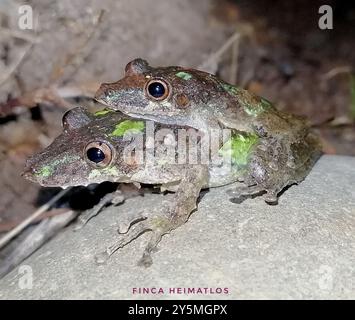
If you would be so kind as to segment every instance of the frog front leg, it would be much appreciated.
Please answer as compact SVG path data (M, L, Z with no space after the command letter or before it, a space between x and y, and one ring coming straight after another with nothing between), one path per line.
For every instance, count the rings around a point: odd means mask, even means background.
M160 209L152 209L155 211L146 211L132 223L133 225L126 233L122 234L119 240L114 244L106 249L106 251L96 256L96 262L100 264L104 263L115 251L123 247L147 231L151 231L151 236L146 246L142 256L138 263L139 265L149 267L152 263L151 253L155 250L163 235L177 228L186 222L190 214L197 207L196 203L201 189L207 185L208 175L208 167L201 165L192 165L184 169L184 173L172 201L164 201Z
M102 209L109 204L117 205L123 203L125 200L125 198L121 191L122 190L117 189L117 190L111 193L106 194L95 206L81 213L74 228L75 231L80 229L84 227L92 218L99 214Z

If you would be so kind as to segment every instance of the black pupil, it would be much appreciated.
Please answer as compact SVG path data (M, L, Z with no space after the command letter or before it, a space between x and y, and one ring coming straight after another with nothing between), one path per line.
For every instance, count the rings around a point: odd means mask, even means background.
M104 160L105 159L105 155L103 151L101 149L93 147L87 150L87 156L89 160L93 162L98 163Z
M148 90L150 95L156 98L158 98L162 97L165 93L165 89L164 85L159 82L153 82L148 86Z

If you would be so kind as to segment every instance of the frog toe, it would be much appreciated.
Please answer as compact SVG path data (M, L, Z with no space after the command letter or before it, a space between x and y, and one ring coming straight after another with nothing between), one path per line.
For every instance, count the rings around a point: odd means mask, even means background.
M123 234L127 233L131 226L147 218L147 217L146 213L141 211L142 212L137 212L126 214L124 212L120 213L118 221L118 230L117 230L119 234Z
M145 249L141 258L138 262L138 266L150 267L152 265L153 261L151 255L151 253L157 250L157 246L161 239L164 233L162 232L153 232L149 241Z
M268 190L263 196L265 202L271 205L276 205L278 202L278 192L275 190Z
M102 253L96 256L95 260L97 264L104 264L112 254L119 249L125 246L146 232L151 231L152 233L151 237L138 264L138 265L148 267L152 264L151 253L155 250L163 235L168 232L173 228L171 220L166 218L165 216L155 215L151 217L145 216L144 212L136 215L132 221L132 219L122 223L119 230L120 237L118 241L109 247ZM131 219L132 215L130 215Z
M247 186L249 185L243 185L235 187L232 189L227 190L227 194L232 197L237 199L239 198L256 195L264 191L264 190L261 186L257 185Z
M132 227L126 233L122 234L117 242L110 246L103 252L97 255L96 254L95 260L97 264L101 264L105 263L112 254L119 249L122 248L137 238L144 233L151 230L151 227L148 221L145 220L137 223Z

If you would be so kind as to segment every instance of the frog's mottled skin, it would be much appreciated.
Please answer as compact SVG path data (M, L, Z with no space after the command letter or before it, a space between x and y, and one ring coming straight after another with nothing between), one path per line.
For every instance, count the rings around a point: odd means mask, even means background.
M255 132L261 137L272 136L278 139L288 138L292 140L301 139L308 133L308 126L303 118L278 111L270 102L245 90L231 85L211 74L193 69L188 69L176 66L153 68L144 60L138 58L128 63L125 69L125 77L113 83L103 83L95 95L97 100L112 109L120 111L132 117L147 119L166 124L185 125L202 130L209 128L225 127L245 132ZM153 79L162 79L169 85L170 92L167 98L160 101L155 100L147 96L145 89L146 83Z
M117 110L133 117L151 120L166 124L185 125L205 131L214 128L231 128L244 133L256 135L260 139L259 148L267 155L257 163L249 171L250 176L245 180L249 184L257 183L261 189L269 191L266 200L270 202L277 202L277 194L285 185L299 181L305 176L313 163L314 153L319 153L320 147L315 138L311 138L309 131L309 126L304 118L279 111L268 101L245 90L231 85L213 75L194 69L188 69L176 66L153 68L144 60L138 58L128 63L125 69L125 77L114 83L103 83L96 94L96 99L113 110ZM149 97L145 89L148 82L154 79L163 80L169 86L169 95L164 99L158 101Z
M129 118L121 113L105 110L92 114L80 107L68 111L63 118L64 131L54 142L43 151L29 159L26 166L25 177L44 186L59 186L64 187L97 183L107 181L128 183L130 182L161 185L162 189L175 190L174 201L163 204L159 210L154 209L154 214L143 213L130 218L124 229L118 231L123 234L119 242L106 250L106 256L133 240L146 230L152 231L152 236L146 248L141 262L145 265L151 264L150 254L160 240L162 235L184 224L195 207L201 188L215 187L236 182L240 187L231 191L236 196L265 192L266 201L274 201L278 194L285 186L302 181L316 160L319 154L318 141L311 135L305 136L303 140L296 140L290 143L271 137L260 137L252 132L233 131L230 139L218 150L218 154L230 154L232 159L232 167L228 169L210 164L168 163L163 156L152 163L139 163L135 157L129 162L123 160L123 152L132 141L124 138L128 132L132 135L145 135L147 122L137 119ZM112 162L104 168L95 167L87 161L85 147L92 141L100 141L109 146L112 151ZM197 131L185 126L166 125L155 123L155 130L170 129L176 134L180 128ZM164 149L166 140L157 140L154 145L154 150ZM291 154L295 166L290 167L287 163ZM243 185L236 181L244 181Z

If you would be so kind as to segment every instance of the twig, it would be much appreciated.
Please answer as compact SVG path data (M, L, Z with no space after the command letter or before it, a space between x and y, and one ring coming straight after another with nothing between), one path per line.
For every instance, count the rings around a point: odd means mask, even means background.
M32 47L33 45L33 43L31 43L27 45L27 46L22 52L17 59L17 60L12 63L5 71L0 79L0 87L7 81L16 70L22 62Z
M18 68L35 43L37 43L38 39L33 37L33 36L24 35L24 33L17 31L13 30L1 29L0 32L6 35L9 35L16 38L20 38L28 42L28 45L23 49L22 53L18 56L17 60L12 63L3 74L3 75L0 79L0 87L5 83ZM38 16L36 16L35 34L37 32L38 20Z
M199 69L208 70L214 67L220 59L223 54L237 41L239 41L240 37L240 33L237 31L221 46L219 50L209 56L198 68ZM211 73L215 73L216 69L214 72Z
M339 74L347 73L351 73L352 69L351 66L341 66L332 69L323 75L322 74L322 79L324 80L328 80L338 75Z
M38 209L33 213L26 219L16 227L0 239L0 249L4 247L10 240L16 236L31 223L44 212L48 210L52 205L68 192L71 188L67 188L67 189L62 190L50 200L45 204Z
M51 217L44 220L30 232L2 262L0 269L0 278L4 276L31 254L40 247L49 239L54 236L57 232L70 223L77 216L77 212L71 211L73 210L69 210L64 213L58 216Z
M237 82L238 64L239 49L240 37L238 37L234 42L233 46L232 47L232 55L230 73L230 80L229 80L231 84L236 84Z
M51 73L49 82L52 83L56 82L63 75L63 71L64 67L70 64L74 67L73 74L80 67L81 63L90 52L83 53L85 48L92 39L98 30L97 26L101 23L104 12L104 10L100 10L100 11L94 20L92 29L85 39L75 48L73 52L68 53L60 64L59 63L55 64Z
M71 106L71 104L65 100L66 98L83 97L93 98L96 91L99 87L101 83L95 82L89 82L81 85L70 85L59 87L52 86L48 88L42 88L26 93L19 97L8 100L6 103L0 104L0 116L5 116L11 113L13 108L18 106L22 106L30 108L35 106L40 103L44 103L48 102L56 105L65 109L69 109Z
M28 34L21 31L16 30L12 30L3 28L0 28L0 35L2 35L20 39L24 40L30 43L38 43L42 40L40 38L34 35Z
M36 223L40 221L48 218L66 213L68 210L64 208L59 208L61 209L53 209L46 212L45 212L33 221L33 223ZM12 229L21 223L21 220L12 220L12 221L1 223L0 224L0 232L6 232Z

